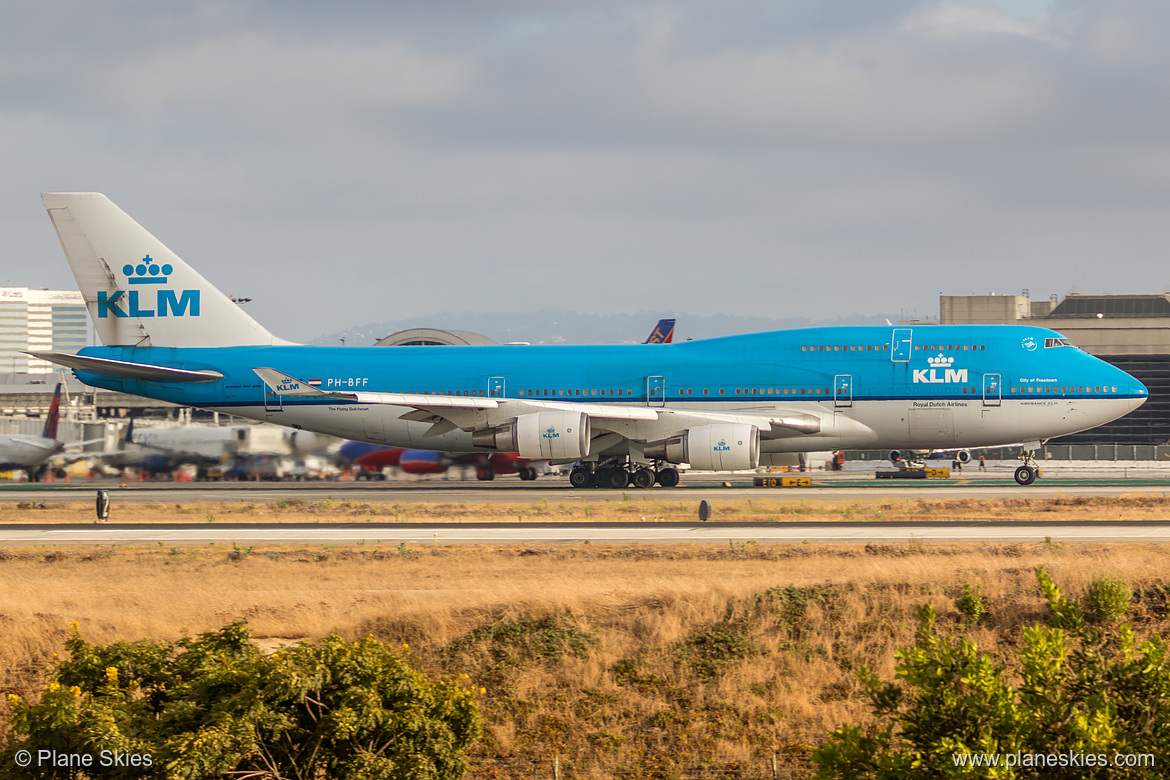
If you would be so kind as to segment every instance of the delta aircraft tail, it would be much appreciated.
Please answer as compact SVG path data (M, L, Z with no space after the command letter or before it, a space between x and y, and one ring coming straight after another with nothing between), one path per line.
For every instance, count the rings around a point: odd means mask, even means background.
M97 193L42 193L42 199L55 228L102 344L111 346L202 347L288 344L270 333L104 195Z
M53 440L57 439L61 399L63 383L59 382L56 387L43 430L42 435L43 438Z

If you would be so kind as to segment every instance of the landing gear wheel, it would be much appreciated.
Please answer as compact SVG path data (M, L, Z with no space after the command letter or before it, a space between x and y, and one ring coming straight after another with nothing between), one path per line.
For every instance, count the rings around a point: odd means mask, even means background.
M671 467L667 467L659 471L656 478L657 482L664 488L671 488L676 487L679 483L680 478L678 470Z
M635 487L641 489L649 488L653 486L655 482L655 474L650 468L641 468L634 472L631 479L631 484Z
M1029 466L1025 465L1017 468L1014 474L1015 481L1022 486L1026 486L1032 484L1035 480L1037 475L1035 469Z
M491 469L483 469L477 471L476 476L479 481L489 481L494 480L495 472Z
M519 471L520 479L524 481L534 481L537 477L537 473L535 469L530 467L522 467Z
M590 486L593 476L591 472L587 467L579 466L571 470L569 477L570 485L575 488L585 488Z
M630 479L629 473L623 469L619 468L609 470L607 486L613 489L623 489L628 486Z

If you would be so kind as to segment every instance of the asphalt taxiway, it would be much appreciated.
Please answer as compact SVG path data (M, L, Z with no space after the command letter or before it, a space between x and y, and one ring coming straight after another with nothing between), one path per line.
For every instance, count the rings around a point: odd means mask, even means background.
M423 545L600 543L605 544L700 544L907 543L972 542L997 543L1086 542L1164 543L1170 540L1170 521L1102 522L995 522L945 521L849 523L819 522L700 523L656 522L616 523L528 523L524 522L415 524L407 523L127 524L96 525L28 524L0 526L0 545L163 544L167 545L229 543L252 545L317 544Z
M812 475L811 487L754 488L751 479L738 476L724 480L692 476L676 488L574 489L563 479L544 479L533 482L502 478L491 482L434 480L371 482L248 482L204 483L152 481L130 483L125 487L106 481L42 484L0 484L0 501L64 501L91 500L96 490L107 489L114 501L159 502L209 502L302 500L307 501L335 500L373 502L510 503L636 499L776 499L836 501L872 499L943 498L1049 498L1059 496L1119 496L1129 494L1170 495L1170 476L1129 478L1113 474L1042 479L1025 488L1015 484L1010 475L978 478L938 480L878 480L851 475Z
M645 522L596 524L514 522L492 523L323 523L183 524L162 522L145 524L94 524L92 510L79 514L80 524L0 524L0 545L162 544L403 544L703 543L839 543L958 542L1032 543L1046 540L1088 542L1170 542L1170 521L1024 522L921 521L917 522L779 522L731 523ZM1021 487L1002 475L977 479L879 481L848 475L813 475L812 487L758 488L742 477L725 482L690 478L676 489L624 490L572 489L565 480L470 482L435 480L372 483L350 482L294 483L132 483L124 488L108 482L0 486L0 502L92 503L99 489L109 490L114 521L118 505L126 502L181 503L223 502L334 501L373 503L512 503L621 501L626 499L684 501L758 499L843 501L923 498L931 500L958 499L1040 498L1074 496L1170 495L1170 479L1124 479L1115 474L1107 478L1056 478Z

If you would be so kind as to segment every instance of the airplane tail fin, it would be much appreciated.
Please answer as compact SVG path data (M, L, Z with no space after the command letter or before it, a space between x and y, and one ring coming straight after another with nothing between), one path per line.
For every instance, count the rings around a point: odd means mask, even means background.
M42 197L88 309L98 335L104 345L199 347L286 344L269 332L105 196L98 193L43 193Z
M673 338L676 320L674 319L660 319L648 338L644 343L671 343Z
M43 439L57 439L61 399L63 383L59 382L57 386L51 403L42 434Z

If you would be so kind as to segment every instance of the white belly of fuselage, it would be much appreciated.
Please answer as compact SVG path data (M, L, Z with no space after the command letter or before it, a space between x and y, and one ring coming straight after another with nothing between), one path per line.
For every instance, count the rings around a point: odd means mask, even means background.
M1053 438L1091 428L1122 416L1140 404L1137 399L1099 397L1086 399L1004 398L997 404L984 403L979 397L966 401L919 400L859 401L840 406L832 400L805 402L725 404L681 403L668 406L673 409L767 414L769 410L800 411L818 415L822 421L821 432L762 439L763 452L801 452L841 449L986 447ZM414 409L387 405L339 405L290 406L270 411L259 405L218 409L238 416L386 446L457 452L475 452L470 433L458 430L426 437L432 423L399 419ZM648 441L678 433L666 415L660 423L638 424Z

